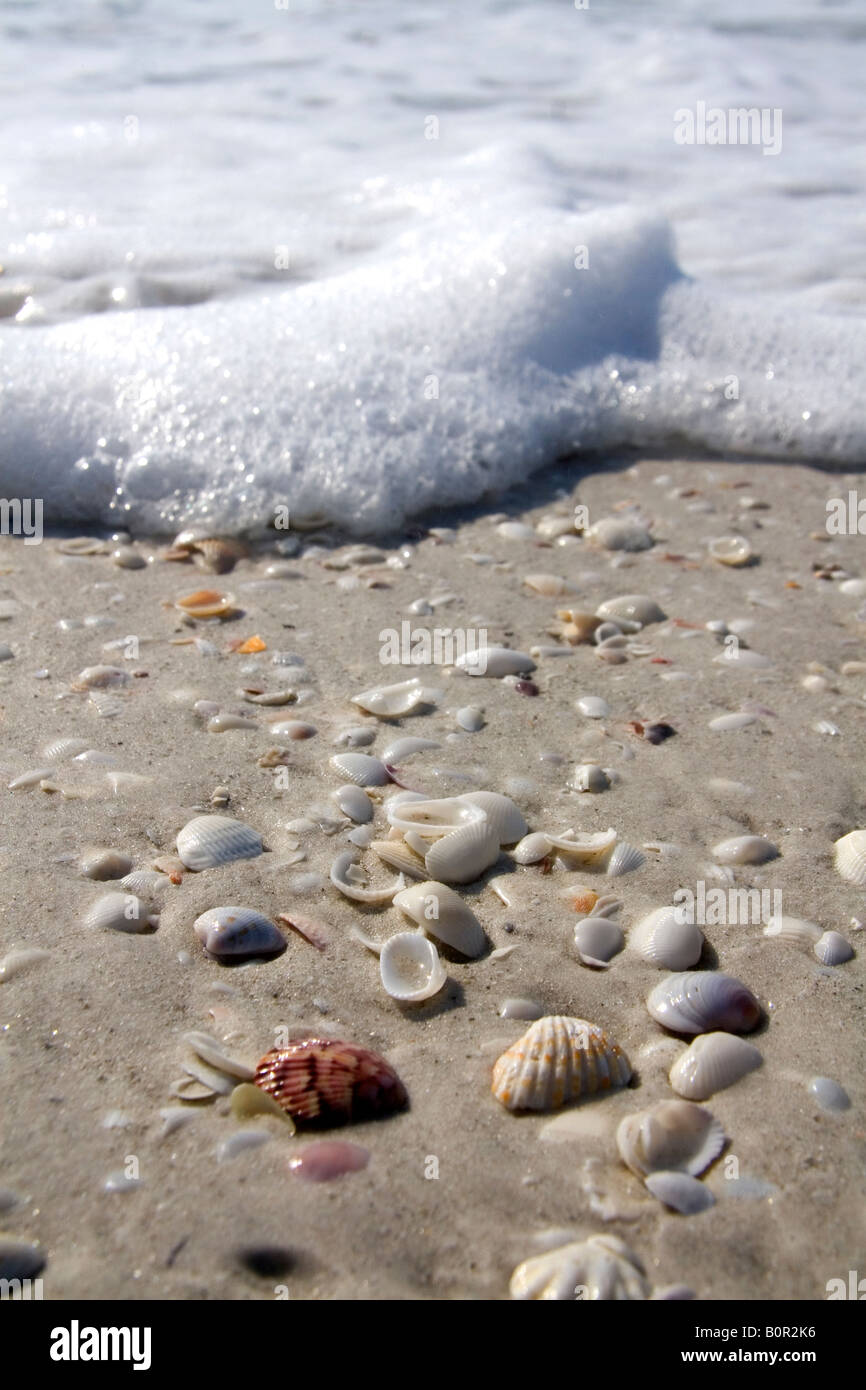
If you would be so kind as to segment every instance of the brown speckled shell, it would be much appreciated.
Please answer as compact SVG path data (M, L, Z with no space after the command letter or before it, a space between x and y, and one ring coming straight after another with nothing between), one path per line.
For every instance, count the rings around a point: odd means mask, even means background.
M271 1049L257 1064L254 1083L274 1098L301 1126L324 1128L378 1117L404 1108L408 1102L407 1092L396 1073L381 1056L361 1046L341 1040L326 1040L313 1037L293 1040L284 1048Z

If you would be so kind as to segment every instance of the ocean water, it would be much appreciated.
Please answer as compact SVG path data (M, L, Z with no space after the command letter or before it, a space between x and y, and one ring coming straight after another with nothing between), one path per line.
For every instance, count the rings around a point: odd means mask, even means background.
M0 199L0 493L44 499L45 525L114 524L160 533L198 522L228 531L260 528L280 505L299 519L320 513L358 534L385 532L412 515L492 495L556 459L629 448L705 452L861 466L866 460L862 383L866 354L866 11L861 0L733 0L720 7L697 0L384 0L295 0L241 4L235 0L7 0L0 4L0 90L4 127Z

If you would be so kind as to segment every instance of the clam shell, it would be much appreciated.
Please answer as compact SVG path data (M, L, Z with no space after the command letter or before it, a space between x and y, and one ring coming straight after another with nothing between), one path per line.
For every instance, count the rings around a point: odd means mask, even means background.
M744 835L730 838L715 845L712 852L714 858L718 863L731 865L742 864L754 865L764 863L780 856L779 848L763 836L753 835Z
M330 765L351 782L361 787L386 785L390 779L384 763L379 759L370 755L353 752L342 752L330 758Z
M611 619L615 621L623 619L639 623L643 626L664 621L666 615L657 603L646 595L632 594L618 596L603 602L595 612L600 619Z
M653 547L653 539L646 527L632 519L616 516L602 518L587 529L584 536L606 550L620 550L630 552L642 551Z
M235 958L272 955L282 952L286 946L285 938L272 922L255 909L239 906L223 906L210 909L198 917L193 924L196 935L207 951L218 958Z
M340 810L357 824L367 824L373 819L373 806L368 795L363 788L353 783L349 783L337 789L332 795Z
M426 854L425 863L428 878L446 883L464 884L475 881L499 858L499 840L488 824L486 818L460 827L435 841Z
M493 1070L493 1095L509 1110L552 1110L580 1097L626 1085L631 1077L631 1067L625 1054L617 1044L610 1042L602 1030L585 1020L561 1016L547 1016L534 1022L526 1033L497 1060Z
M572 777L571 784L575 789L581 792L599 793L610 788L611 780L604 768L596 764L590 763L579 764L575 769Z
M421 933L416 931L398 933L385 942L380 955L380 976L386 992L393 998L402 1002L419 1002L430 998L439 992L447 982L447 975L434 944Z
M763 1059L758 1049L743 1039L726 1032L712 1032L697 1037L674 1062L669 1074L670 1084L677 1094L690 1101L701 1101L731 1086L762 1064Z
M606 968L610 960L624 948L625 935L619 926L606 917L585 917L574 926L573 933L574 944L582 964L592 967Z
M739 567L749 564L755 554L747 540L741 536L732 535L713 539L709 542L708 549L709 555L718 562L727 566Z
M640 1176L662 1171L678 1171L698 1176L718 1157L728 1140L722 1127L708 1109L683 1100L661 1101L648 1110L624 1117L617 1130L616 1140L621 1159L634 1172Z
M677 909L670 907L661 907L651 912L637 923L629 933L629 947L655 966L675 971L683 971L696 964L701 955L703 947L703 935L698 925L680 922L677 917Z
M511 1297L516 1300L546 1300L567 1301L582 1300L633 1301L648 1300L651 1289L641 1262L620 1238L609 1235L596 1235L582 1242L573 1242L524 1261L513 1272L509 1286Z
M836 869L842 878L861 887L866 886L866 829L855 829L836 841L834 848Z
M151 917L150 908L133 893L112 892L103 896L86 911L84 921L86 926L99 930L112 930L135 934L146 932L154 925L155 919Z
M311 1127L328 1127L379 1117L405 1108L408 1102L406 1090L393 1068L378 1054L358 1045L340 1040L312 1038L292 1040L285 1048L272 1049L257 1064L254 1083L272 1097L300 1125Z
M694 1215L715 1205L715 1199L711 1191L695 1177L679 1171L660 1171L648 1175L645 1180L645 1186L658 1200L668 1207L682 1214Z
M383 718L397 718L414 712L422 708L435 705L442 695L442 690L431 687L425 687L417 677L399 683L374 687L353 697L351 702L367 712Z
M233 818L214 815L198 816L187 823L178 834L176 842L178 855L187 868L196 871L212 868L234 860L256 858L262 853L263 847L261 836L249 826Z
M469 676L498 678L510 674L522 674L536 670L536 664L529 654L502 647L485 647L464 653L456 659L455 665Z
M851 1104L850 1098L844 1088L832 1079L818 1076L811 1079L808 1086L808 1091L818 1102L824 1110L839 1112L849 1109Z
M79 872L85 877L102 881L122 878L131 872L133 866L132 859L121 851L106 848L88 847L81 852L78 863Z
M521 865L528 865L537 863L546 858L553 848L551 840L543 832L533 832L523 837L511 852L515 862Z
M461 803L477 807L485 813L488 825L497 837L500 846L513 845L527 833L528 827L523 815L511 798L503 794L487 791L478 791L459 795L456 800Z
M234 611L235 600L233 595L213 590L202 589L184 596L175 601L175 607L188 616L197 619L227 616Z
M605 872L607 876L620 876L633 871L639 868L646 863L646 856L640 849L626 842L622 841L615 845L605 865Z
M483 928L473 912L453 890L443 883L429 880L411 886L394 895L394 904L433 937L466 957L477 958L483 951L486 943Z
M729 1032L748 1032L756 1026L761 1016L760 1004L750 990L738 979L718 971L676 973L661 981L650 993L647 999L648 1011L655 1020L673 1032L696 1034L723 1030Z
M814 954L821 963L827 966L835 966L846 962L853 958L855 953L849 942L839 933L831 930L824 933L813 947Z

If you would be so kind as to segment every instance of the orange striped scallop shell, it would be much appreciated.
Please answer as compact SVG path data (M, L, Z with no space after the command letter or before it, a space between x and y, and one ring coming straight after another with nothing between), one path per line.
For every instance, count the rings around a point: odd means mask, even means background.
M598 1093L626 1085L632 1074L628 1058L618 1045L609 1041L601 1029L585 1020L562 1016L546 1016L534 1022L524 1035L497 1060L493 1070L493 1094L508 1110L552 1110L582 1096Z

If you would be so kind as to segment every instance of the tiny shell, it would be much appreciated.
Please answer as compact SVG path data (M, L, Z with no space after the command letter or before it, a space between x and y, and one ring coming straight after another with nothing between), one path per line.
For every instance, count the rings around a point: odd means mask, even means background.
M656 1198L669 1208L686 1215L694 1215L715 1205L715 1199L711 1191L695 1177L679 1171L657 1171L645 1177L645 1186Z
M285 938L272 922L255 909L239 906L223 906L209 909L194 921L194 931L204 947L212 955L220 959L272 955L282 952L286 946Z
M31 966L49 958L51 953L43 948L22 946L10 949L4 957L0 958L0 984L11 979L16 975L26 970Z
M666 615L655 601L644 595L634 594L618 596L603 602L596 611L599 618L616 620L625 619L637 622L644 626L663 621Z
M601 1029L585 1020L561 1016L546 1016L533 1023L527 1032L498 1059L493 1070L493 1095L509 1110L551 1110L580 1097L626 1085L631 1076L631 1067L622 1049L610 1041Z
M44 780L50 778L53 774L54 770L50 768L35 768L20 774L11 780L7 785L8 790L28 790L37 786Z
M669 1073L670 1084L679 1095L690 1101L699 1101L707 1099L718 1091L726 1089L760 1066L763 1060L758 1049L743 1039L726 1032L713 1032L698 1036L676 1060Z
M328 1182L349 1173L363 1170L369 1163L370 1151L362 1146L341 1141L318 1141L306 1147L289 1160L289 1168L298 1178L313 1182Z
M653 547L653 539L646 527L631 519L619 516L602 517L584 532L585 537L607 550L620 550L630 552L642 551Z
M411 918L430 935L466 957L475 958L481 954L486 944L483 928L473 912L454 891L444 884L434 881L424 881L394 894L394 905Z
M741 536L726 536L710 540L708 547L708 552L713 559L727 566L739 567L749 564L754 557L754 552L746 539Z
M757 716L746 712L733 712L716 717L709 722L708 727L716 731L737 731L757 722Z
M597 1235L582 1242L573 1242L526 1260L514 1270L509 1286L511 1297L518 1300L573 1301L577 1300L636 1301L649 1299L650 1287L641 1261L617 1236Z
M120 851L105 848L89 847L82 851L78 862L79 872L85 877L101 881L122 878L132 872L133 862L129 856Z
M217 617L223 618L234 612L235 598L230 594L224 594L214 590L199 590L175 600L175 606L188 616L197 619Z
M770 668L773 664L770 658L753 650L740 645L735 647L730 647L712 659L713 663L729 668L736 668L741 670L764 669Z
M339 788L333 793L333 797L341 811L357 824L365 824L371 821L373 817L373 806L369 797L362 787L351 783Z
M682 971L697 963L703 950L703 935L698 925L679 921L675 907L661 907L651 912L637 923L629 933L629 947L655 966L675 971Z
M623 949L625 942L624 934L620 927L606 917L585 917L574 926L573 933L574 944L582 964L592 967L606 968L610 960Z
M760 864L779 857L780 853L779 848L762 836L754 835L735 836L714 846L712 853L715 860L721 864L735 865L742 864L753 865Z
M41 755L51 760L60 760L74 758L88 749L89 745L85 740L71 737L58 737L48 742L41 751Z
M317 727L304 721L296 720L278 720L270 725L270 733L276 736L288 738L295 741L302 741L314 737L318 731Z
M549 573L538 573L524 576L523 584L534 593L547 597L556 597L577 592L577 586L570 581Z
M231 861L258 857L263 849L261 836L249 826L233 818L212 815L198 816L186 824L178 834L176 843L179 856L187 868L197 871L215 867Z
M509 997L504 1000L499 1010L499 1017L527 1021L534 1021L545 1015L544 1007L534 1000L517 997Z
M330 758L330 765L356 785L364 787L384 785L390 781L388 772L384 764L380 759L366 754L350 752L342 752Z
M536 669L536 664L529 654L502 647L482 647L465 653L457 658L455 665L469 676L499 678L509 674L522 674Z
M588 718L598 719L607 717L610 713L610 707L607 701L597 696L584 696L577 699L575 703L578 711Z
M582 792L599 793L610 788L611 780L604 768L597 764L586 763L576 766L570 784L577 790Z
M287 689L268 692L255 687L244 687L238 693L247 701L264 707L278 707L296 703L298 696L297 690Z
M254 720L229 713L220 713L210 718L207 722L206 728L208 733L220 733L232 730L255 730L257 726Z
M735 978L716 970L697 973L678 973L667 977L653 989L647 999L648 1011L655 1020L673 1032L696 1034L722 1030L730 1032L749 1032L756 1026L761 1016L760 1005L749 989Z
M113 892L102 897L87 910L84 920L86 925L98 930L113 930L128 933L141 933L149 931L157 920L151 916L149 908L140 898L130 893Z
M483 711L477 706L463 706L456 711L455 718L459 726L467 732L478 732L485 726Z
M429 999L439 992L447 982L447 975L433 943L419 931L398 933L384 943L379 959L382 984L391 997L402 1002L418 1002Z
M346 1041L309 1037L292 1040L286 1047L270 1050L260 1061L256 1069L255 1084L272 1097L299 1125L326 1127L379 1117L405 1108L408 1102L406 1090L393 1068L379 1055L363 1047Z
M719 1156L727 1141L721 1125L706 1108L683 1100L661 1101L648 1110L624 1117L617 1130L616 1141L622 1161L636 1174L643 1176L656 1172L673 1170L698 1176Z
M832 1079L825 1077L815 1077L809 1082L808 1089L809 1093L814 1096L824 1110L840 1112L849 1109L851 1104L850 1098L844 1088Z
M237 1078L242 1081L251 1081L254 1074L254 1068L226 1054L221 1044L208 1034L198 1031L191 1031L183 1035L183 1041L204 1061L227 1075Z
M607 876L620 876L633 871L639 868L646 863L646 857L641 850L625 841L621 841L615 845L605 866L605 872Z
M130 673L123 669L108 665L98 665L83 669L77 677L71 688L76 691L102 690L124 686L130 681Z
M813 948L815 955L820 962L827 966L834 966L842 964L852 959L855 953L849 942L840 933L831 930L825 932L815 944Z
M396 684L374 687L353 697L351 702L365 711L382 718L397 718L436 704L443 692L438 689L424 686L417 677Z
M866 886L866 829L855 829L835 842L835 867L842 878L861 887Z

